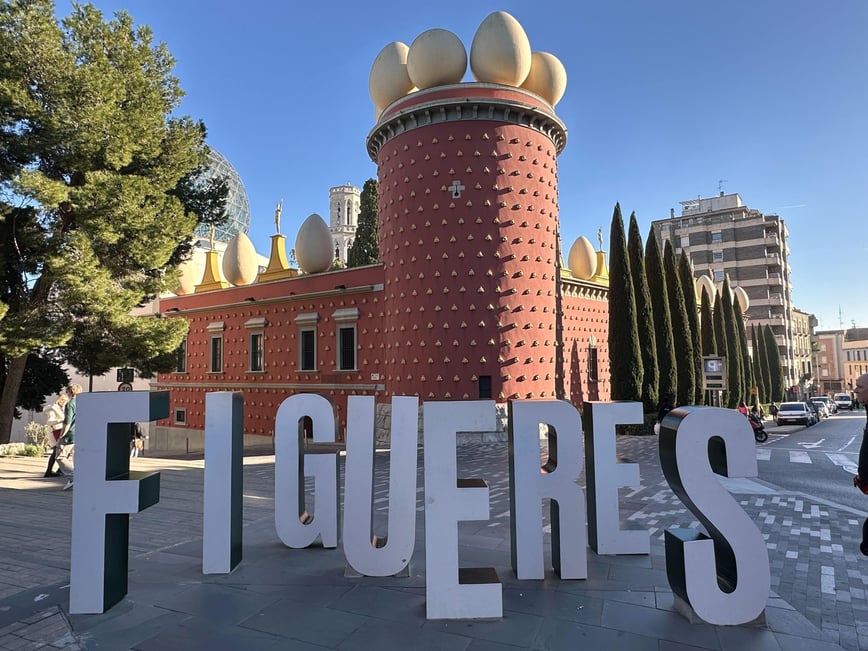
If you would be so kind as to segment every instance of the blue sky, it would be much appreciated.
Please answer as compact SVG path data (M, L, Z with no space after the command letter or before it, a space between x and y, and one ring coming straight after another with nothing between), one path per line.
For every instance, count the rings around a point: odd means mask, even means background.
M868 202L862 194L868 183L868 3L863 0L728 0L607 0L603 2L444 0L432 4L380 0L337 2L150 0L98 0L94 4L108 15L125 8L137 23L149 25L177 59L176 74L187 93L181 111L207 123L210 143L230 160L246 185L252 213L250 236L259 251L268 252L275 204L285 198L282 229L291 243L300 223L313 211L327 217L329 187L349 181L359 187L377 172L365 149L365 139L375 122L367 85L371 64L383 45L396 40L410 44L422 31L439 27L456 33L468 51L478 24L492 11L507 10L525 27L533 49L553 52L566 66L569 86L555 110L568 127L568 145L559 160L560 218L565 249L581 234L595 242L598 227L607 235L614 204L620 202L626 218L635 210L643 232L686 199L738 192L749 207L782 216L789 228L795 306L817 315L823 329L868 325L868 302L862 268L868 258ZM67 15L72 4L58 1L58 14Z

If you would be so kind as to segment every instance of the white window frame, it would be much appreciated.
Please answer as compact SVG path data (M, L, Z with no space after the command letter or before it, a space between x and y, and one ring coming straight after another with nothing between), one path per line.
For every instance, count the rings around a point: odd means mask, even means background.
M339 309L334 312L332 317L336 324L335 337L336 343L335 368L336 372L344 372L346 373L358 371L358 351L359 347L358 338L357 323L360 312L357 307ZM351 331L353 339L353 355L351 368L344 368L343 349L343 338L342 333L346 331Z
M298 329L298 368L299 372L310 373L318 372L319 357L317 351L317 341L318 333L317 324L320 318L317 312L300 314L295 318L295 322ZM303 341L304 335L309 332L312 333L313 349L313 368L304 368L304 352Z
M225 329L225 322L213 322L208 325L207 329L211 334L209 345L209 373L223 373L224 363L223 365L224 358L223 333ZM214 350L215 340L219 340L220 359L219 360L219 368L215 368L215 361Z
M245 327L248 331L248 372L255 373L265 373L265 334L264 329L267 324L267 320L263 317L249 319L245 323ZM255 368L254 360L256 362L254 340L255 337L259 337L259 353L258 358L259 364L259 368Z

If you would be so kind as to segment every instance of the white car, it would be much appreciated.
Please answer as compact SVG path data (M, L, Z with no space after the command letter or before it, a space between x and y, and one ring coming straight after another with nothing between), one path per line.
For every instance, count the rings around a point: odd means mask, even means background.
M831 415L828 405L821 399L817 398L812 398L811 402L817 409L820 418L829 418Z
M807 426L813 423L814 419L809 407L803 402L784 402L779 406L776 421L778 425L789 424L799 424Z
M853 403L852 399L850 395L845 393L840 393L835 396L835 402L839 410L846 409L852 411L853 409Z

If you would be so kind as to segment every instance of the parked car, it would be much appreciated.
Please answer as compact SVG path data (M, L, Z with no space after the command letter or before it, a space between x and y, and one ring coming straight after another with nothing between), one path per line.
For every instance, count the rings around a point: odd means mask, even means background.
M809 426L820 422L821 418L818 407L814 403L809 400L804 400L805 404L811 417L811 422L808 423Z
M818 413L820 418L828 418L832 415L827 405L822 399L818 398L811 398L810 403L816 407Z
M824 403L828 409L830 414L836 414L838 409L836 403L830 397L826 396L818 396L811 399L819 402L820 401Z
M801 424L807 426L811 425L814 421L814 417L807 404L803 402L784 402L779 405L776 419L777 425L790 424Z
M845 393L840 393L835 396L835 402L839 410L846 409L852 411L853 409L853 403L852 399L850 395Z

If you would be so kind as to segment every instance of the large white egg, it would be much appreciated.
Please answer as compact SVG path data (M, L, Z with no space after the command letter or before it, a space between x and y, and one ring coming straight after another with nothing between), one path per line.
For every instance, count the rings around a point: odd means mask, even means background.
M533 52L530 72L521 87L540 96L553 106L559 102L565 92L567 80L566 71L561 61L552 54L545 52Z
M196 285L200 284L203 278L205 266L205 252L200 248L196 247L193 250L190 258L178 266L180 273L178 288L174 291L178 295L194 294Z
M236 286L247 285L255 281L258 274L258 258L255 248L247 235L239 231L228 243L223 255L222 266L223 275L227 281Z
M741 287L735 287L733 290L733 294L738 302L739 306L743 315L748 311L750 305L750 301L746 291Z
M395 41L385 46L376 57L372 66L369 78L369 93L376 107L385 107L414 90L413 83L410 79L407 69L407 60L410 47L404 43Z
M295 243L295 256L300 269L306 273L311 274L327 271L331 267L334 257L334 241L326 223L320 215L313 213L303 223L298 232Z
M419 89L460 83L466 71L467 65L467 54L464 45L454 33L443 29L431 29L420 34L411 44L407 58L407 69L411 82Z
M572 275L577 278L584 280L588 280L595 274L597 265L596 258L596 253L590 241L586 237L580 236L573 244L570 249L568 256L567 265Z
M529 39L519 22L511 15L502 11L497 11L485 18L477 30L472 42L470 56L470 66L475 79L480 82L508 85L517 87L524 83L531 69L532 55Z
M704 274L695 280L695 291L698 303L701 303L703 288L708 295L709 304L713 307L716 292L716 288L711 278L708 275Z

